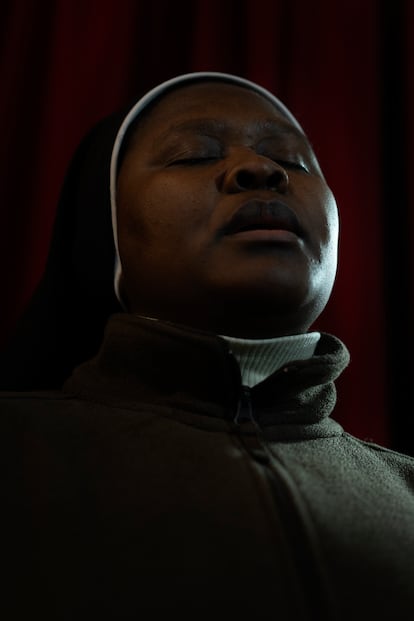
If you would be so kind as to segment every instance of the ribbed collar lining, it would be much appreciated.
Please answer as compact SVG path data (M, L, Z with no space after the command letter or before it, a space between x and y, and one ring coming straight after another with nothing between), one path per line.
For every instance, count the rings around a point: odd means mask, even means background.
M243 339L221 335L229 344L230 348L240 367L242 382L245 386L252 387L259 383L284 366L293 361L310 359L314 354L320 335L319 331L309 333L266 339Z

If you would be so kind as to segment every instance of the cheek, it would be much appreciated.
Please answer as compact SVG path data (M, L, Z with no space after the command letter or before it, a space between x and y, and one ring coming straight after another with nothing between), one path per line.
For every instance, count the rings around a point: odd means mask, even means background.
M331 291L336 274L337 269L338 255L339 221L337 205L334 196L328 187L322 194L323 213L324 229L321 239L321 254L320 258L321 278L329 292Z
M174 239L181 240L195 236L199 236L208 228L213 208L213 201L207 188L200 183L190 182L169 174L163 175L148 175L145 180L133 179L133 183L120 183L118 190L118 216L119 230L124 231L127 236L133 235L143 241L150 242L161 238L170 242Z
M143 240L151 238L153 234L169 224L171 216L171 209L167 209L167 199L162 187L155 186L154 190L145 183L140 183L138 179L134 179L134 183L124 184L119 185L117 197L117 211L119 230L124 234L129 237L133 235Z
M308 212L307 214L314 237L319 240L320 246L325 247L337 246L338 240L339 228L338 211L335 199L331 190L326 184L319 185L303 190L306 197L306 204L308 204Z
M319 179L316 183L311 179L312 183L302 188L302 204L307 206L302 212L304 225L309 234L308 238L312 271L312 289L324 293L325 297L329 295L333 285L337 268L338 244L339 226L337 205L334 197L328 186Z
M327 226L327 237L328 245L334 249L337 250L339 234L339 219L338 210L337 206L336 201L330 189L327 187L324 198L325 209Z

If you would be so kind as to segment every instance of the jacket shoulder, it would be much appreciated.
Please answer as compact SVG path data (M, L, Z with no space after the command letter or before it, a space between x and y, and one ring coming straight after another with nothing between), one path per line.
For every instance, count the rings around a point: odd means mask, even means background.
M370 441L365 441L356 438L346 433L344 435L357 447L370 454L372 460L385 465L391 470L398 471L400 474L405 475L414 482L414 457L406 454L401 453L395 450L387 448Z

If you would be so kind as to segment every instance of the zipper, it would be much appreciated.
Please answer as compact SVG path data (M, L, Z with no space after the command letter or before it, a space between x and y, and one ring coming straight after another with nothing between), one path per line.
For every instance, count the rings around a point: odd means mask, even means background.
M243 436L239 439L251 457L264 466L264 473L272 495L275 508L282 526L285 530L286 538L297 572L298 587L302 594L310 621L319 621L326 620L333 621L337 619L336 606L332 596L324 565L312 525L300 495L285 466L273 452L267 442L259 425L254 416L252 403L251 390L248 386L242 385L234 422L239 425L248 422L253 423L258 432L253 436Z
M239 424L248 421L252 422L256 425L256 422L253 415L253 411L251 397L251 391L248 386L242 385L239 399L237 407L237 411L234 419L234 423Z

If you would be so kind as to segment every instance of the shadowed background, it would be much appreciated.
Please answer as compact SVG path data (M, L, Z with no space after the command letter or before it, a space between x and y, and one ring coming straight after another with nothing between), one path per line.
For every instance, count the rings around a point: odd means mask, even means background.
M413 290L414 286L413 211L414 122L413 118L414 4L408 0L379 1L291 0L159 0L155 2L139 0L8 0L0 6L0 143L1 275L3 290L0 312L0 344L4 344L33 292L45 265L59 192L70 158L83 135L98 120L122 106L144 90L176 74L190 71L211 70L235 73L256 81L271 90L287 104L309 135L341 210L341 235L339 271L332 299L315 327L338 335L351 350L351 365L338 383L339 397L335 418L355 435L414 455L414 369Z

